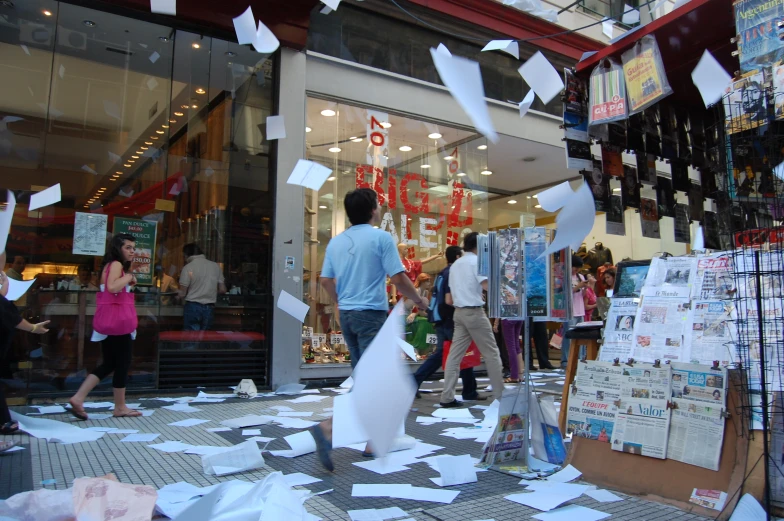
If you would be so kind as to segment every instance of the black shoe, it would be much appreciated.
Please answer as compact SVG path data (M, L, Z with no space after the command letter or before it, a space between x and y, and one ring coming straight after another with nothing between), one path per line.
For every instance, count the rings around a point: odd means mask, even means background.
M548 370L552 370L557 369L552 364L548 364L540 367L540 369Z
M537 371L537 368L533 366L530 366L529 369L529 371Z
M455 408L460 407L462 406L461 402L460 402L456 400L451 401L453 402L445 403L440 403L441 408Z
M415 395L416 400L417 399L421 399L421 395L419 391L417 391Z
M463 398L464 401L485 401L489 398L480 396L477 394L476 396L468 398L464 397Z
M334 466L331 459L330 453L332 449L332 443L326 439L319 425L315 425L309 429L309 431L313 437L316 444L316 453L321 463L328 471L333 472L334 470Z

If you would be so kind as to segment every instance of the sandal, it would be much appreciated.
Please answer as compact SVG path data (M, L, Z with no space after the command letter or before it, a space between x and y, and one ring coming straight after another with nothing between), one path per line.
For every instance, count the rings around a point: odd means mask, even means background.
M14 421L10 421L0 426L0 434L5 435L12 435L16 433L19 429L18 422Z
M130 417L140 417L144 415L141 412L137 410L129 409L128 412L121 414L113 414L114 419L115 418Z
M505 378L504 381L504 383L520 383L520 381L519 379Z
M0 442L0 453L5 452L11 449L17 445L18 444L14 441L4 441Z

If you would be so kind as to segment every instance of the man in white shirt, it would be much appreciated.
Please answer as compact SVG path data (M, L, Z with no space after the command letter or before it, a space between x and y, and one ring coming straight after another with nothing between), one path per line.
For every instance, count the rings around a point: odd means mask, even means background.
M500 400L504 387L501 358L493 333L491 324L484 310L483 290L487 290L487 277L477 275L477 232L467 234L464 240L464 255L452 264L449 275L449 284L452 302L446 302L454 306L454 331L452 343L445 367L445 382L440 402L442 407L457 407L461 404L455 400L455 390L459 373L459 366L473 339L484 359L488 374L490 378L494 397Z

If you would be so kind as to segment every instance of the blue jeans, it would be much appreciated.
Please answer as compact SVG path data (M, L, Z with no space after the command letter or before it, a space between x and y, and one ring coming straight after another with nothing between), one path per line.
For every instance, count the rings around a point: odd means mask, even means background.
M214 305L210 305L193 302L186 302L183 311L183 330L190 331L208 330L212 327L213 317Z
M356 365L364 352L369 346L386 321L388 314L386 311L373 310L348 310L344 311L340 311L340 324L343 336L350 353L352 369L356 367Z
M453 326L446 326L440 322L435 325L437 340L436 349L420 366L414 374L414 378L418 389L424 381L430 377L441 368L443 355L444 342L447 340L451 341L453 336ZM460 376L463 383L462 397L466 400L474 399L478 396L477 387L477 383L474 373L473 368L468 368L460 371Z

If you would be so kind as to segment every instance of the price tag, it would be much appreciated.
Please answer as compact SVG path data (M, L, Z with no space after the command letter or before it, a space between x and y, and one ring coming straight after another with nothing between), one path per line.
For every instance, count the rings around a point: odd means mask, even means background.
M304 327L303 330L303 337L306 338L312 338L313 334L313 328L311 327Z
M432 345L436 345L437 343L437 335L433 334L428 334L426 337L426 343Z
M311 337L311 347L313 348L317 348L321 347L320 337L319 339L318 335L315 335Z
M345 344L344 339L342 334L332 334L331 337L331 343L334 345L340 345Z
M327 342L327 335L325 334L315 334L314 337L317 338L318 338L319 345L325 345Z

